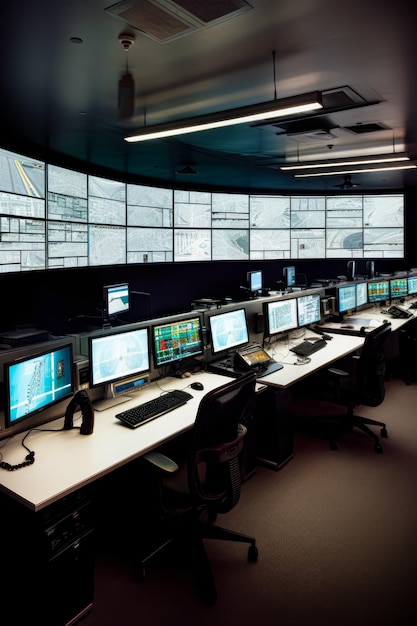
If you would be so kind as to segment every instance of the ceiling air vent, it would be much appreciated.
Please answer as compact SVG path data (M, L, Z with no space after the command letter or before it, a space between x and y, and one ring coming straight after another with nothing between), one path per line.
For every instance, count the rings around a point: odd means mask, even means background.
M358 134L363 134L367 133L378 132L388 130L392 130L391 128L384 124L377 122L373 123L366 123L358 124L351 126L346 126L345 129L353 133Z
M215 24L253 8L244 0L220 0L216 2L209 2L203 0L141 0L125 0L109 7L104 10L115 17L122 19L134 28L158 42L165 43Z

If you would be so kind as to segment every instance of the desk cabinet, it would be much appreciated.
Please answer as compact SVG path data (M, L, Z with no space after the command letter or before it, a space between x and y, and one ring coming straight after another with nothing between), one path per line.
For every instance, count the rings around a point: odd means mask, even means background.
M257 393L256 446L256 458L258 463L277 470L293 457L294 445L293 428L291 414L291 395L289 390L277 389L273 387L268 387Z
M77 492L36 513L29 510L2 494L0 500L3 520L2 527L2 541L4 541L6 557L4 567L7 594L2 595L5 607L8 598L18 598L18 602L13 606L12 611L14 623L23 623L28 620L41 623L45 626L68 626L75 623L92 608L94 588L94 534L92 504L83 492Z

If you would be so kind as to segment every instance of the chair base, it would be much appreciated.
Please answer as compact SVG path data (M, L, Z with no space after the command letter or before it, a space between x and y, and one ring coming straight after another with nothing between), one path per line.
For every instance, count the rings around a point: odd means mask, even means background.
M182 523L174 524L175 530L170 537L163 540L153 549L144 556L142 555L134 564L132 570L132 579L136 582L143 582L146 577L146 566L150 560L175 543L181 552L181 557L190 557L192 568L194 585L202 600L209 605L214 605L218 597L213 574L204 543L203 539L217 539L245 543L249 544L247 559L251 562L256 562L258 558L258 551L255 538L217 526L196 520L190 525L182 519Z
M352 432L355 427L367 434L374 442L374 451L380 454L384 451L380 442L380 438L388 438L388 432L385 423L368 418L356 415L348 415L341 413L322 415L318 417L309 417L302 421L306 424L315 425L319 424L325 427L325 431L322 436L329 441L329 447L333 450L337 450L339 437L344 434ZM369 426L380 427L380 435L376 434Z

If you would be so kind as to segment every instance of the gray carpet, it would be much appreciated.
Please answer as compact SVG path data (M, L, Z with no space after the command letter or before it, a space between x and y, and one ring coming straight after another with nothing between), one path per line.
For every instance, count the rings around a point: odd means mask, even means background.
M95 600L92 612L81 621L82 626L130 626L144 624L155 626L269 625L292 626L414 626L417 621L417 385L406 386L401 380L387 381L387 396L382 407L360 410L361 414L386 421L390 437L383 441L384 454L375 454L372 440L360 432L343 436L337 451L331 451L325 441L296 433L294 457L278 473L258 466L255 473L243 486L241 500L233 511L219 518L221 525L256 536L260 557L256 564L246 562L247 548L243 545L209 541L207 547L218 587L218 601L214 607L206 607L193 592L190 576L180 558L174 563L167 560L152 564L145 582L137 585L130 580L130 566L124 555L117 558L103 550L97 560Z

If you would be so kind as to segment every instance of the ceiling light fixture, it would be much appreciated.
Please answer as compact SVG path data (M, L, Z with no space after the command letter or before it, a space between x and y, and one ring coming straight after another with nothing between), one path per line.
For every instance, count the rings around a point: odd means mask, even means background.
M400 153L395 153L379 155L374 155L355 157L344 159L335 159L326 161L314 162L298 162L295 164L288 164L280 166L280 170L291 171L309 169L313 169L337 167L355 165L381 164L401 162L410 160L409 154L402 152Z
M262 120L286 117L302 113L314 111L322 108L322 100L320 91L297 96L239 108L221 113L209 114L196 118L152 126L145 126L131 136L125 137L126 142L136 142L171 137L184 134L225 127Z
M363 168L359 167L348 168L324 172L313 172L300 174L296 174L293 176L299 178L310 177L328 176L337 175L341 175L353 173L366 173L373 172L390 171L412 169L416 168L417 166L414 162L406 165L397 165L388 166L388 165Z

